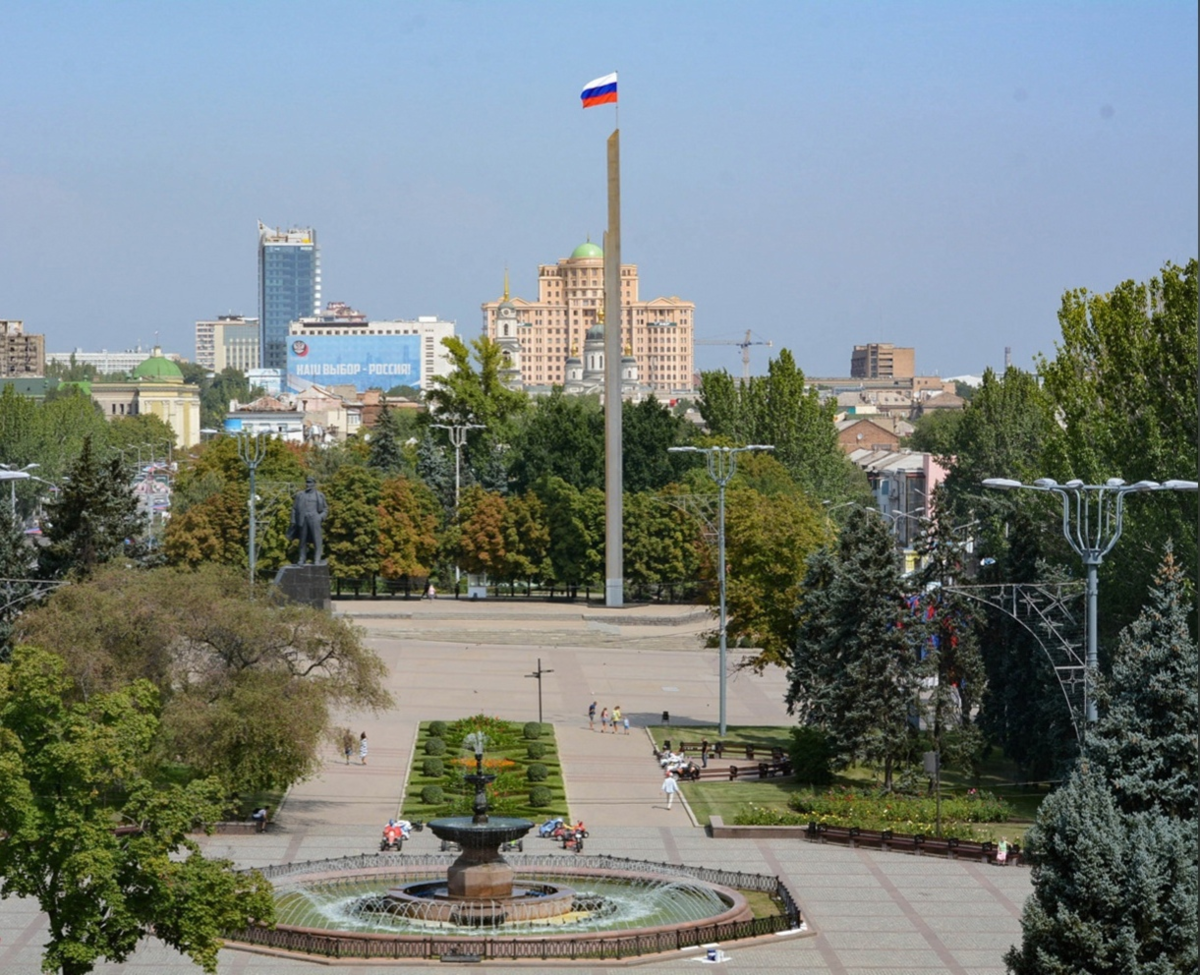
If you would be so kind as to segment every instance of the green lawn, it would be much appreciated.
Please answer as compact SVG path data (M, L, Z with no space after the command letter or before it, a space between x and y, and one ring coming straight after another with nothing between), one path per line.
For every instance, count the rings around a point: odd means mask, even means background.
M992 793L1008 802L1014 808L1014 817L1008 823L984 824L980 830L1020 842L1049 787L1023 787L1012 785L1019 773L1015 765L994 750L985 761L977 778L967 769L944 768L941 783L943 795L965 794L970 787ZM786 812L789 798L806 787L794 782L772 779L711 780L681 783L681 787L698 821L707 824L715 814L729 824L741 809L750 805ZM706 739L713 745L718 739L735 748L720 760L710 759L709 764L746 763L740 746L749 743L770 753L772 747L787 748L790 742L790 726L729 726L722 740L716 726L673 726L657 725L649 728L657 747L662 747L664 741L693 743ZM880 781L875 770L855 765L836 776L834 786L868 787Z
M496 781L488 787L492 814L519 816L540 822L553 816L567 817L567 803L554 732L551 725L543 725L543 734L535 741L545 748L545 754L535 760L529 756L529 748L535 740L523 738L523 724L488 719L489 744L485 752L485 772L498 775ZM427 756L430 722L422 722L420 729L413 764L406 787L401 815L406 819L423 820L452 815L469 814L475 788L461 781L461 773L475 771L475 756L464 749L449 749L441 756ZM550 804L534 808L529 803L529 792L534 784L546 787L551 795ZM426 786L439 786L444 792L444 801L436 805L423 802L422 794ZM532 764L544 765L548 774L544 781L532 784L525 775ZM440 776L425 775L427 757L440 758L444 771Z

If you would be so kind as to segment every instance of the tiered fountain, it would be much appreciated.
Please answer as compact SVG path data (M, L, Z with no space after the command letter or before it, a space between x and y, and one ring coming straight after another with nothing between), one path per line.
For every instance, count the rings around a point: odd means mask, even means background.
M503 844L522 838L535 824L527 819L489 816L486 786L496 778L483 770L484 737L479 732L468 743L475 751L476 769L466 780L475 786L474 815L436 819L426 824L437 837L458 844L462 853L447 867L441 856L371 855L317 863L284 865L262 871L274 882L278 924L273 928L254 928L232 935L231 941L309 954L382 958L622 958L799 929L800 915L790 894L774 877L590 856L537 857L516 871L499 852ZM766 892L780 903L779 915L754 918L745 896L736 887Z
M408 883L388 890L384 908L392 913L457 924L491 925L546 918L568 913L574 909L574 891L566 887L543 883L514 887L514 870L500 852L500 845L523 838L536 824L523 818L489 817L486 788L496 777L483 771L484 736L477 731L468 737L468 744L475 748L476 772L464 778L475 787L474 816L434 819L427 824L436 837L459 845L462 855L448 868L446 881Z

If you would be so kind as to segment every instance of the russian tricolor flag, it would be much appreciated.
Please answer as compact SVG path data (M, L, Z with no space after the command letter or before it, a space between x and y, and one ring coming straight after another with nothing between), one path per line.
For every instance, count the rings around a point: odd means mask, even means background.
M615 72L596 79L587 84L581 93L582 107L586 108L609 103L614 103L618 102L617 83L617 73Z

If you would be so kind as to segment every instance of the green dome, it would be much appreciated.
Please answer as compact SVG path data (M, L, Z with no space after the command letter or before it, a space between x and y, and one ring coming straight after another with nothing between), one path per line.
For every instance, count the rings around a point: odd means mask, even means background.
M183 373L176 363L157 353L145 360L136 367L132 374L133 379L142 379L160 382L183 382Z
M578 246L572 253L571 259L588 258L603 258L603 250L597 245L589 241Z

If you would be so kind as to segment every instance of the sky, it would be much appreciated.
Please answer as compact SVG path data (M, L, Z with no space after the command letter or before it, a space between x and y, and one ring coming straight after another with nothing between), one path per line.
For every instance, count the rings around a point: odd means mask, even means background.
M918 373L950 376L1003 367L1006 346L1020 367L1054 352L1062 293L1075 287L1101 292L1197 256L1197 4L1171 0L1051 2L722 2L405 2L0 0L0 319L21 319L52 351L149 348L194 355L194 321L226 313L257 314L257 224L316 227L321 250L323 299L344 301L376 320L434 315L457 321L460 336L479 335L482 303L500 296L507 267L513 294L536 299L537 265L565 258L584 239L601 240L606 224L605 141L618 121L611 106L582 110L578 94L588 80L618 70L622 176L622 260L639 265L642 299L671 294L696 302L696 338L734 341L753 331L752 370L786 347L809 376L847 375L852 345L879 341L915 347ZM739 348L707 344L696 349L697 368L741 370Z

